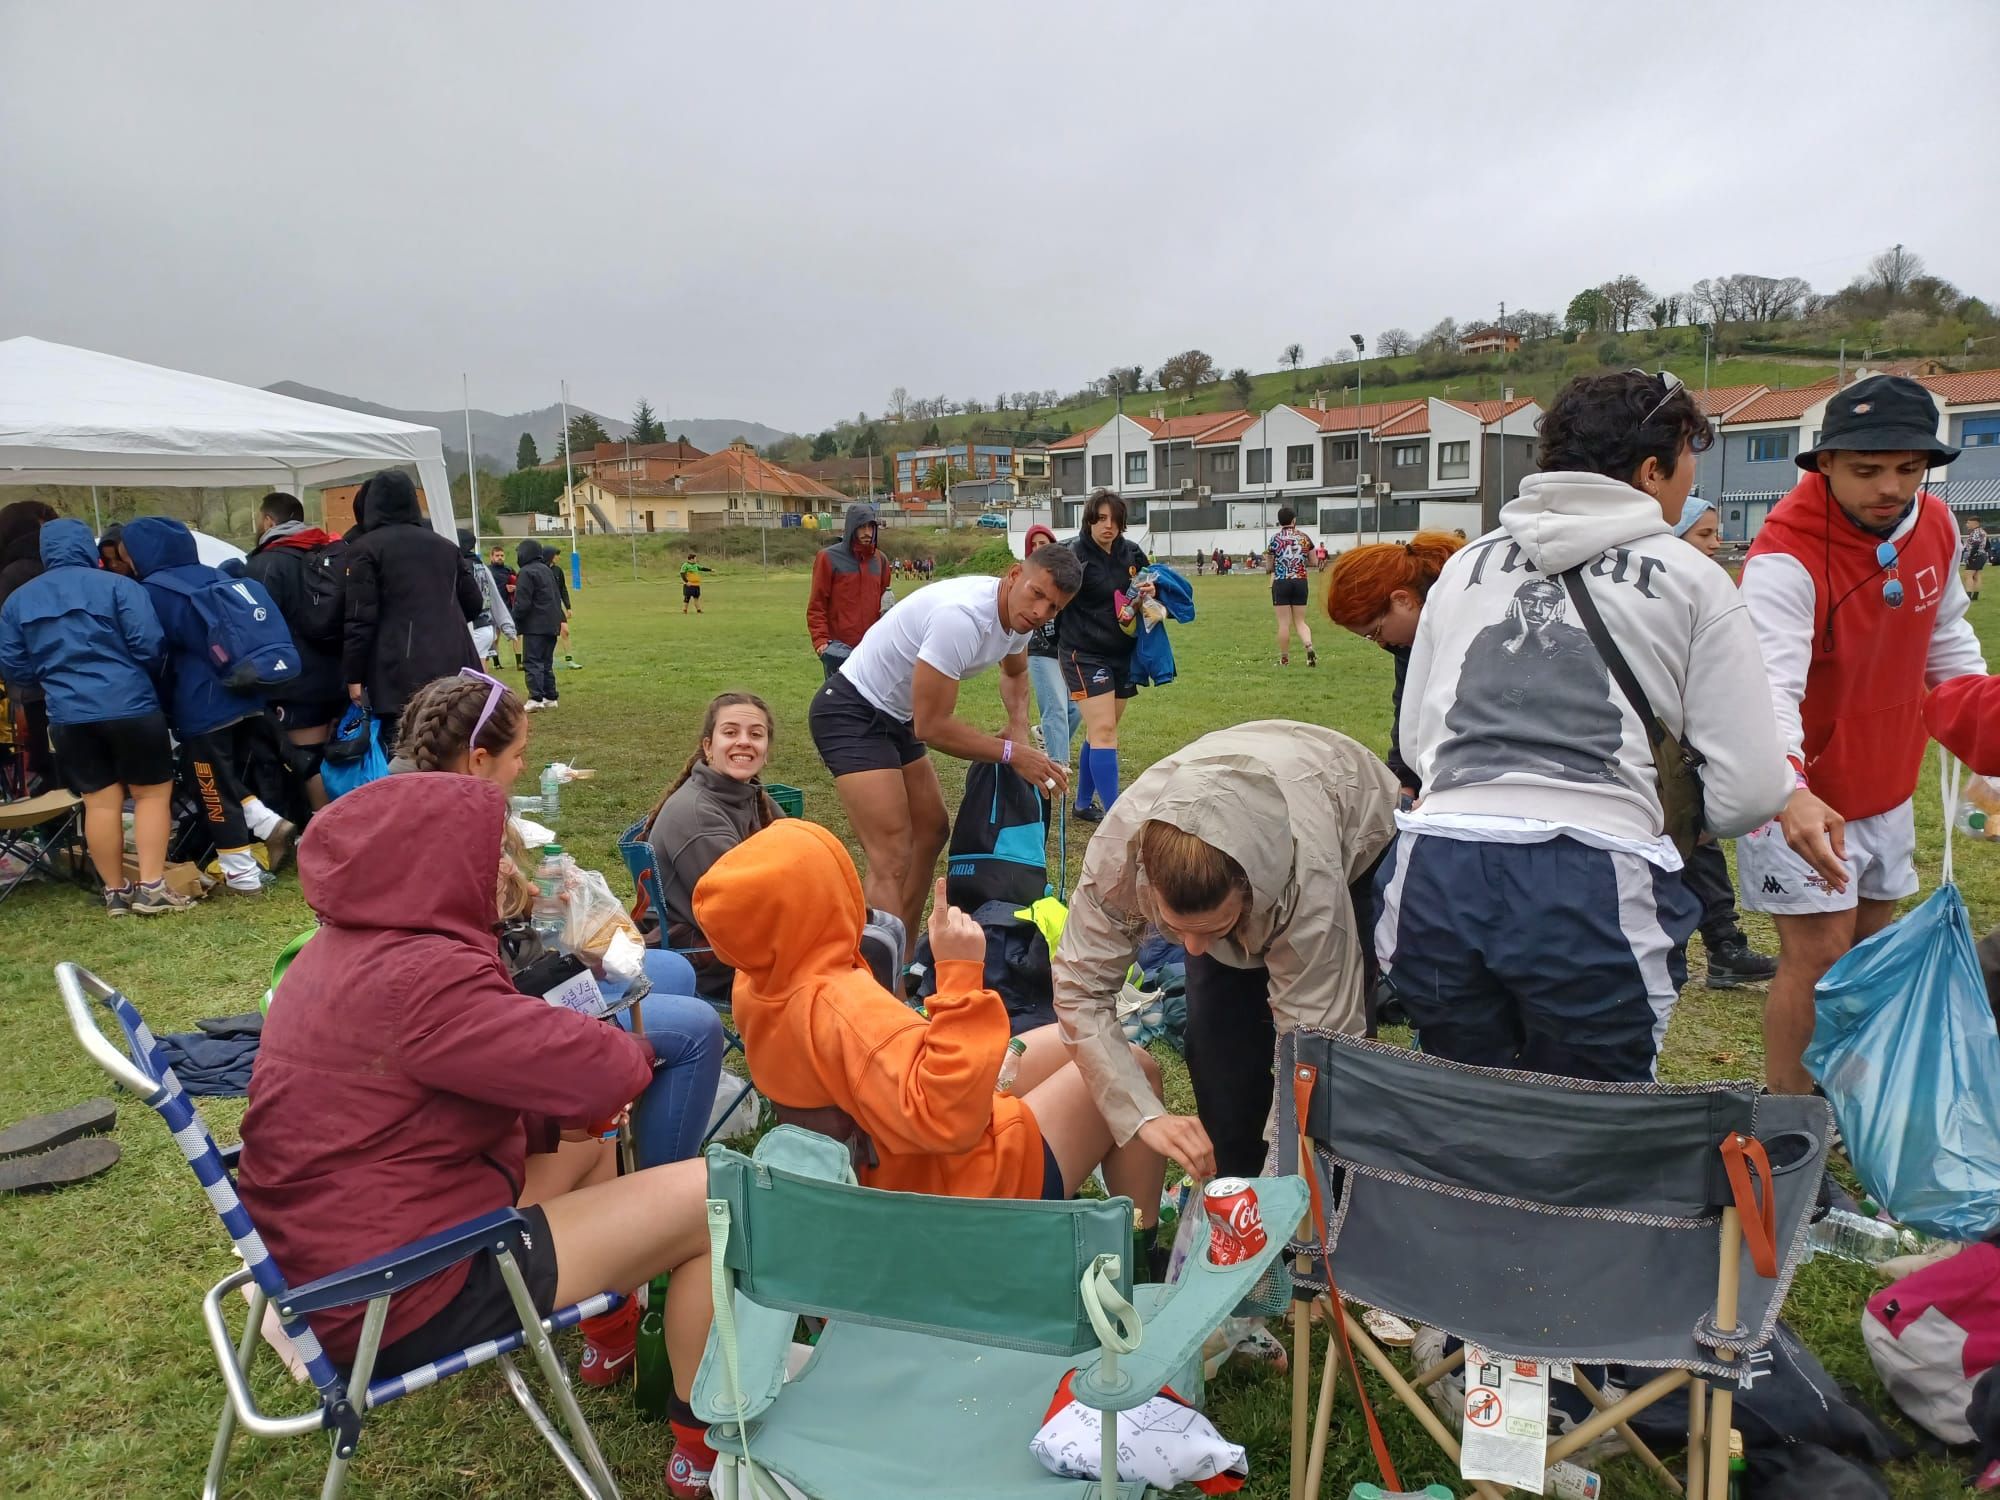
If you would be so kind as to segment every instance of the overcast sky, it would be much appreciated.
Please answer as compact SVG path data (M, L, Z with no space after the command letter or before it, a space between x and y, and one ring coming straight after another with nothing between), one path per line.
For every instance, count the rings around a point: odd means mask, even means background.
M1877 250L1900 239L1965 289L2000 297L2000 5L1985 0L1607 5L1602 0L1403 4L817 3L104 3L0 0L0 338L23 332L255 384L289 378L403 407L455 406L464 370L476 405L507 412L550 402L566 376L576 402L622 417L641 393L672 416L752 419L799 430L884 407L891 386L961 398L1028 386L1072 389L1115 362L1153 364L1187 346L1261 370L1293 339L1317 358L1346 337L1516 307L1559 308L1579 288L1630 271L1661 291L1739 270L1841 285Z

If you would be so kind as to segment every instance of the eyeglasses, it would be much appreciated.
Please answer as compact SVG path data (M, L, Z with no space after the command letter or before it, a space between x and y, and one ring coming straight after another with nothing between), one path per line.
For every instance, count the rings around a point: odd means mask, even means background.
M505 683L478 669L467 667L460 670L459 676L490 684L490 689L483 707L477 718L467 745L468 752L475 747L480 736L491 717L502 696L508 689Z
M1653 418L1676 393L1685 387L1680 378L1668 371L1651 372L1635 367L1629 372L1659 382L1664 388L1661 398L1642 416L1641 425Z
M1898 575L1898 550L1892 542L1884 541L1879 544L1876 550L1878 568L1886 570L1887 574L1882 586L1882 598L1889 608L1899 608L1903 601L1904 591Z

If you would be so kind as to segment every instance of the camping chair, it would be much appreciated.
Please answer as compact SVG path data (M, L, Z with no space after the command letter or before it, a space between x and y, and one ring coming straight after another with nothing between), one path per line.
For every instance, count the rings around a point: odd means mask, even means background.
M1286 1225L1308 1205L1306 1186L1296 1176L1256 1181L1271 1241L1262 1253L1231 1267L1209 1264L1205 1218L1181 1282L1172 1287L1131 1285L1132 1208L1128 1198L1055 1202L959 1199L887 1192L855 1186L845 1145L790 1127L779 1127L760 1141L753 1160L721 1146L709 1148L709 1219L715 1315L691 1401L718 1453L716 1483L719 1500L780 1500L779 1477L814 1500L896 1500L900 1497L1144 1500L1146 1484L1116 1481L1117 1414L1169 1388L1197 1405L1201 1399L1201 1347L1273 1260ZM1113 1418L1103 1423L1104 1482L1063 1478L1045 1469L1028 1449L1061 1379L1074 1368L1073 1397ZM828 1324L802 1369L786 1373L796 1322L800 1315L824 1315Z
M512 1208L497 1210L298 1288L289 1287L236 1194L233 1173L240 1147L220 1149L163 1057L151 1032L130 1000L86 970L66 962L55 969L61 997L78 1040L93 1061L162 1116L244 1263L205 1294L201 1314L227 1391L202 1491L204 1500L215 1500L237 1425L260 1437L287 1437L322 1431L332 1434L332 1450L321 1493L324 1500L340 1495L365 1419L375 1409L487 1361L498 1361L510 1392L588 1500L616 1500L617 1490L548 1335L621 1305L623 1297L607 1291L539 1318L516 1259L525 1220ZM483 1252L493 1256L522 1321L516 1331L399 1375L371 1379L391 1299L406 1287ZM255 1403L249 1376L268 1305L273 1305L318 1394L318 1409L292 1416L268 1416ZM342 1371L324 1353L305 1315L365 1301L369 1306L351 1371ZM542 1409L511 1357L524 1344L531 1348L580 1456L572 1451ZM249 1287L248 1313L240 1337L232 1342L224 1309ZM93 1000L111 1013L124 1037L123 1050L107 1039L90 1007Z
M1614 1084L1470 1067L1354 1037L1302 1030L1279 1041L1279 1162L1308 1172L1314 1203L1294 1281L1330 1294L1326 1304L1361 1397L1378 1463L1392 1469L1358 1378L1357 1350L1456 1465L1460 1448L1420 1393L1464 1363L1462 1350L1407 1380L1342 1302L1345 1298L1429 1325L1507 1358L1632 1366L1652 1377L1614 1403L1576 1372L1595 1413L1547 1447L1547 1463L1573 1455L1612 1428L1675 1494L1682 1485L1629 1428L1631 1415L1685 1386L1689 1403L1687 1491L1694 1500L1723 1500L1733 1391L1753 1380L1805 1245L1827 1150L1831 1114L1815 1097L1759 1096L1754 1084ZM1306 1304L1295 1303L1293 1497L1316 1494L1325 1454L1336 1362L1330 1347L1308 1444ZM1494 1500L1501 1487L1478 1481L1475 1493Z
M632 912L636 922L649 909L657 914L663 939L665 932L665 912L653 850L645 835L645 822L643 818L626 828L617 847L639 895ZM754 1084L743 1076L740 1087L726 1108L718 1113L715 1122L702 1139L705 1146L751 1092ZM728 1020L723 1019L724 1059L733 1051L748 1060L741 1039ZM708 948L666 949L688 956L711 952ZM710 1000L720 1017L726 1013L727 1007Z
M67 790L53 790L29 797L0 801L0 858L18 860L26 867L17 879L0 886L0 901L4 901L18 885L38 874L57 880L71 880L88 889L91 866L81 847L82 800ZM69 853L68 868L55 857L60 850Z

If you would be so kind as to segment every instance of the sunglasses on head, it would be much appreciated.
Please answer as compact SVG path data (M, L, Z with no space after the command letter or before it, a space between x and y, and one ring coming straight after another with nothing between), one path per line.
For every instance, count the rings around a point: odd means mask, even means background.
M474 748L503 694L508 691L505 683L478 669L467 667L460 669L458 676L488 683L490 687L486 700L477 718L468 742L468 751Z
M1653 418L1676 393L1684 388L1684 384L1679 377L1668 371L1651 372L1634 367L1630 372L1656 382L1664 388L1660 399L1642 416L1641 425Z

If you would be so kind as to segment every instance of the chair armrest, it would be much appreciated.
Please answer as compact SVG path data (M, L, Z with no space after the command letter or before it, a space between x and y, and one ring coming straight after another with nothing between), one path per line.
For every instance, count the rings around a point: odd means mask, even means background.
M504 1207L291 1290L278 1309L282 1317L291 1318L400 1291L478 1253L502 1249L519 1250L527 1226L524 1216L516 1209Z
M219 1157L226 1171L233 1175L237 1168L242 1146L241 1142L227 1146L217 1148Z
M738 1293L732 1293L738 1351L737 1366L741 1383L745 1420L755 1420L772 1405L785 1384L789 1352L799 1322L797 1313L762 1307ZM703 1351L689 1403L698 1418L713 1425L734 1426L737 1416L723 1353L712 1329Z
M1103 1353L1084 1358L1072 1387L1078 1399L1099 1410L1124 1411L1151 1399L1185 1364L1284 1251L1290 1226L1297 1225L1310 1200L1305 1182L1297 1176L1253 1179L1268 1240L1263 1250L1245 1262L1227 1266L1213 1265L1206 1256L1209 1226L1203 1213L1180 1281L1171 1295L1146 1324L1139 1349L1117 1358L1117 1388L1105 1389L1095 1380Z

